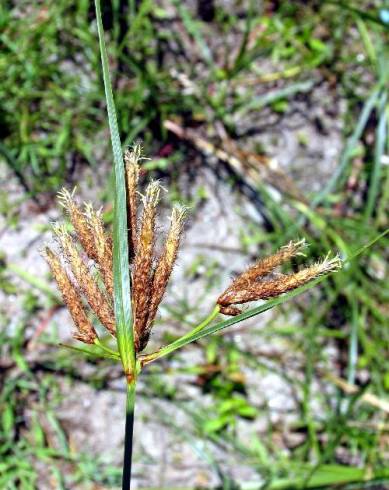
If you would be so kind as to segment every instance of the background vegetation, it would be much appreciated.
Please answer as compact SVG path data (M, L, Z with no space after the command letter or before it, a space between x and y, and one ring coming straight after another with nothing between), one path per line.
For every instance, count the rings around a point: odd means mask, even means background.
M389 168L388 163L388 46L389 12L377 1L346 2L222 1L114 1L104 2L104 16L121 136L126 145L139 138L152 159L144 165L148 173L167 182L172 200L184 199L197 214L209 197L199 187L195 193L182 189L182 179L195 178L198 167L205 166L237 192L248 196L262 213L262 226L248 220L240 236L242 252L249 259L274 249L299 236L312 243L309 253L314 258L336 249L345 258L386 230L388 223ZM201 362L175 358L171 374L183 373L211 403L192 406L181 395L178 384L161 377L168 364L150 370L142 395L145 401L165 400L190 421L184 429L159 408L157 421L191 444L218 481L219 488L317 488L340 484L382 488L388 480L388 411L389 369L387 357L389 293L387 275L388 237L384 237L362 256L295 305L293 312L284 311L250 334L257 339L253 349L234 341L234 336L223 335L195 347L201 354ZM0 3L0 160L3 167L0 206L3 218L0 239L21 227L24 210L30 206L30 227L36 215L48 217L40 232L45 233L56 193L63 184L69 187L100 171L110 154L93 5L89 0L31 2L4 0ZM105 362L80 366L78 359L55 347L58 340L50 318L61 308L56 293L43 274L25 270L8 259L13 252L0 242L1 329L0 334L0 487L5 489L64 488L114 488L120 480L120 467L72 447L71 438L56 411L62 399L62 382L86 383L98 390L109 389L116 376ZM325 179L314 188L287 167L273 168L269 151L258 136L270 125L276 134L298 112L316 125L317 141L336 126L342 149ZM271 371L280 374L295 397L297 409L293 421L282 427L273 422L271 405L254 403L244 373L250 367L261 377ZM204 314L200 305L180 301L166 309L163 324L183 324ZM195 257L186 278L202 273L210 290L221 275L219 263L207 261L204 254ZM219 450L253 469L253 483L241 478L220 460ZM268 421L263 431L253 430L249 439L240 433L240 419L253 424L261 416ZM105 218L111 223L109 176L106 172L98 195L107 202ZM273 357L259 348L275 342L283 345L282 353ZM9 192L9 181L17 182L19 192ZM317 106L328 112L326 118L317 117ZM307 136L302 132L298 144L305 148Z

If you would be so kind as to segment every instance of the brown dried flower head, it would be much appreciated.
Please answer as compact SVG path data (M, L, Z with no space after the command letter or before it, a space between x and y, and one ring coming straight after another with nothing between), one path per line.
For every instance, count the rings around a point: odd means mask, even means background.
M59 251L57 254L47 247L44 254L74 322L76 329L73 335L76 339L92 345L99 338L89 318L92 312L111 335L115 336L115 323L113 305L113 256L112 237L105 231L101 210L96 211L89 202L80 207L74 197L74 191L70 193L64 189L59 194L59 200L69 216L74 229L74 234L70 234L64 225L54 224L53 229ZM161 254L157 254L155 249L157 209L161 188L158 182L151 182L141 199L142 209L138 212L140 194L138 190L139 170L139 161L141 157L141 148L137 144L131 151L127 151L125 155L127 187L127 196L130 267L132 286L133 323L135 348L138 353L146 347L159 305L162 300L177 257L184 222L185 212L184 208L173 208L170 228Z
M286 275L273 272L277 267L289 260L293 257L299 255L303 255L302 251L306 247L304 239L299 241L292 242L281 248L278 252L262 259L250 267L236 278L228 288L218 298L217 303L220 307L220 312L226 315L234 316L242 312L236 305L240 305L259 300L273 298L297 288L320 276L337 270L341 268L341 259L337 256L331 259L328 254L323 261L314 264L295 273Z
M63 189L59 194L59 199L68 214L75 232L71 234L64 225L55 224L53 230L59 250L57 254L48 247L45 251L45 256L75 324L74 338L91 345L98 342L98 335L90 319L92 313L111 335L115 336L115 323L113 303L113 255L112 236L105 230L101 210L96 211L91 204L78 205L73 194ZM135 349L138 354L146 347L157 312L166 290L178 253L186 211L183 207L173 207L170 226L160 255L155 251L157 211L161 190L160 184L155 181L149 184L144 195L139 194L138 187L141 149L138 145L125 153L129 252L129 265L132 284L133 328ZM234 316L241 313L240 306L253 301L272 298L297 288L321 275L337 270L341 267L341 259L327 257L322 261L294 273L286 275L274 272L276 268L298 255L303 255L305 240L288 243L275 253L258 261L237 277L218 299L216 311L226 315Z
M77 339L88 344L93 344L97 336L95 329L87 316L81 300L79 292L72 282L65 268L62 264L58 256L47 247L45 251L45 256L54 277L63 296L64 301L67 306L76 327L76 329L73 335Z

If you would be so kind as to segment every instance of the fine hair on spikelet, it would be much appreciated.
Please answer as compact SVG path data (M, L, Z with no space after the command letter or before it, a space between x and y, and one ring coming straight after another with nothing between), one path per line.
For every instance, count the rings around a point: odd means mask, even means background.
M76 339L86 343L94 343L98 337L85 309L87 304L92 312L109 333L116 336L113 306L113 252L112 237L105 229L101 210L96 211L90 202L80 206L75 199L75 191L71 192L64 189L57 195L69 218L74 230L74 234L70 233L64 225L54 224L53 229L59 250L58 257L50 248L46 249L45 255L65 302L68 307L76 328L74 335ZM135 349L138 353L146 347L159 305L162 300L177 257L185 216L185 208L173 207L170 226L161 254L157 255L155 250L157 211L161 189L159 182L153 181L147 187L143 197L138 190L140 169L139 161L143 159L140 146L136 145L125 153L129 252L129 264L132 286L133 326Z
M337 256L331 259L328 254L323 260L292 274L275 274L271 275L275 268L289 260L296 255L301 255L305 245L304 239L296 242L291 242L275 253L260 260L238 276L224 292L218 298L217 303L220 307L221 313L233 316L239 314L240 310L233 305L241 305L249 302L273 298L295 289L324 274L335 271L341 268L341 259Z

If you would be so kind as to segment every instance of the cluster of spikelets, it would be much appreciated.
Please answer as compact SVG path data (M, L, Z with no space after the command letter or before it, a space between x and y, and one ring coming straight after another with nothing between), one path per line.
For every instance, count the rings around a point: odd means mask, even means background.
M59 223L53 227L59 250L58 254L48 247L44 250L46 258L76 327L73 337L87 344L93 344L99 339L90 317L91 310L109 333L115 336L115 322L113 306L113 251L112 238L105 230L100 211L94 210L91 204L78 205L72 194L65 190L59 194L60 201L68 214L74 229L74 236L69 233L65 225ZM129 254L129 264L132 286L133 327L136 352L140 352L146 347L157 311L164 294L176 260L186 211L180 207L173 207L170 226L161 253L156 253L156 219L161 187L157 181L149 184L143 196L138 191L140 146L125 154L126 169ZM297 288L322 275L339 269L342 263L338 257L329 258L294 273L285 275L274 270L297 255L303 255L304 240L288 243L276 253L258 261L237 277L219 297L217 303L220 313L233 316L242 313L239 306L253 301L272 298ZM138 209L140 195L143 209Z
M65 225L59 224L54 225L53 229L59 250L58 254L48 247L45 250L45 256L75 325L74 338L88 344L96 343L97 334L87 310L92 310L100 322L111 334L115 337L115 323L113 307L113 253L112 237L105 232L100 210L96 212L90 204L85 204L81 209L70 192L63 190L59 195L59 199L69 216L75 232L74 236L69 233ZM184 222L185 210L179 207L173 207L170 227L161 253L157 255L155 246L156 236L156 214L161 188L157 181L148 185L145 195L141 196L137 190L139 175L140 148L136 147L132 150L125 153L126 168L130 266L132 285L132 301L134 320L134 341L136 352L142 351L147 344L158 307L164 295L177 255ZM139 197L140 197L144 208L138 213Z
M303 250L306 246L305 240L299 240L301 241L291 242L272 255L259 260L236 278L228 288L218 298L217 303L220 308L220 312L227 315L235 316L241 313L241 309L235 306L258 300L263 300L276 297L284 293L291 291L324 274L335 271L341 268L341 261L337 255L330 260L329 255L322 261L314 264L295 273L285 275L283 274L274 272L276 268L298 255L304 255Z

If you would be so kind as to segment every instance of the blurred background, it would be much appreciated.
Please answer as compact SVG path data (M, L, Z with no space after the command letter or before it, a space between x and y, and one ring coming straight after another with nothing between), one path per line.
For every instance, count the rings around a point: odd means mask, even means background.
M310 245L306 261L315 261L331 250L346 258L388 228L389 167L388 140L388 48L389 6L377 1L114 0L103 2L103 17L122 141L125 147L141 140L147 159L143 165L142 182L157 177L168 191L163 197L166 210L177 200L190 207L182 251L150 342L155 348L188 331L208 314L218 295L247 264L294 239L305 238ZM120 366L85 358L57 346L59 342L71 343L71 322L39 252L50 239L50 223L64 216L55 196L62 187L78 189L77 196L102 207L108 228L112 220L111 154L93 3L89 0L0 1L0 489L111 489L120 487L125 395ZM387 488L389 452L388 277L388 240L387 236L318 287L258 317L199 342L149 367L141 377L136 410L134 469L134 488L197 489ZM161 215L160 230L166 230L167 213Z

